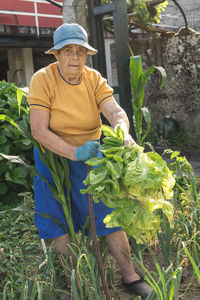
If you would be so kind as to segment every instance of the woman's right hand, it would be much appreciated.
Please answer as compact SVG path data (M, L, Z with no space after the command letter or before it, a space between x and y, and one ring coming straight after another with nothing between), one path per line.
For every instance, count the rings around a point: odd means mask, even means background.
M97 152L98 152L99 144L99 140L97 139L95 140L89 141L82 145L78 147L77 146L76 153L75 151L77 161L86 161L96 156Z

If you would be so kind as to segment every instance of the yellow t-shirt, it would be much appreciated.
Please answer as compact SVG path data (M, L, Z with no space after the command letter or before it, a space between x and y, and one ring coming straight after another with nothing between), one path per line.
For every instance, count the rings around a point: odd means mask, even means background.
M85 66L82 73L82 79L80 83L76 84L71 84L65 81L58 72L58 63L56 62L40 70L34 74L31 80L29 88L28 101L31 110L32 109L44 110L50 112L50 129L62 138L67 142L76 146L79 146L90 140L100 138L101 133L100 129L101 125L100 112L100 108L101 104L112 99L113 89L108 85L106 80L95 70Z

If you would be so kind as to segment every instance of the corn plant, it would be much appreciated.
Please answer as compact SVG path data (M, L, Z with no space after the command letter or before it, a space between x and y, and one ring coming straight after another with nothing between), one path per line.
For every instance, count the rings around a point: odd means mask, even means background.
M134 56L130 48L131 55L129 69L130 67L130 80L132 96L132 103L134 115L133 114L134 127L136 136L136 140L139 145L142 146L144 145L144 141L148 134L150 129L151 122L151 118L150 113L147 107L143 107L144 95L144 85L147 81L149 76L155 71L153 70L158 70L161 74L162 78L161 82L160 89L161 90L165 83L166 75L165 69L163 67L159 67L153 66L145 72L143 72L142 61L141 56ZM146 130L144 130L143 125L144 120L146 124Z

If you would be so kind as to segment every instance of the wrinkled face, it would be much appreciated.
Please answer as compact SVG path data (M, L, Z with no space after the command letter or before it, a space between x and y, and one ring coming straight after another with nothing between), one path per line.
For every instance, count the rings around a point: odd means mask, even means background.
M87 49L79 45L70 44L57 51L56 50L55 56L57 60L59 63L59 69L62 76L65 80L72 83L76 83L80 81L81 77L81 74L86 61L87 55Z

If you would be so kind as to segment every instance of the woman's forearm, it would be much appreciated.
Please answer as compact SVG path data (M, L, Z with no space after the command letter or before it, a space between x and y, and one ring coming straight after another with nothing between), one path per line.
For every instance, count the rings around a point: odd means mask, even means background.
M72 160L76 160L76 154L75 156L76 149L77 147L70 144L66 142L61 138L51 131L49 130L43 130L38 132L34 132L34 130L32 130L32 135L43 147L48 149L53 152L61 156L68 158Z
M68 158L72 160L76 160L76 154L75 156L76 149L77 147L70 144L66 142L61 138L49 129L49 127L50 113L45 111L33 109L31 109L30 112L30 117L31 133L35 140L37 141L43 146L53 152L61 156Z
M127 116L124 110L119 106L117 102L113 99L114 100L109 101L102 105L101 109L103 114L109 122L112 127L115 128L120 125L121 129L126 132L128 133L129 131L129 121Z
M105 102L107 103L102 104L101 109L103 114L109 122L111 126L115 129L116 129L118 125L123 130L124 134L124 143L126 146L130 146L132 143L136 143L135 142L129 133L129 121L127 115L124 110L120 107L114 99L110 101Z

